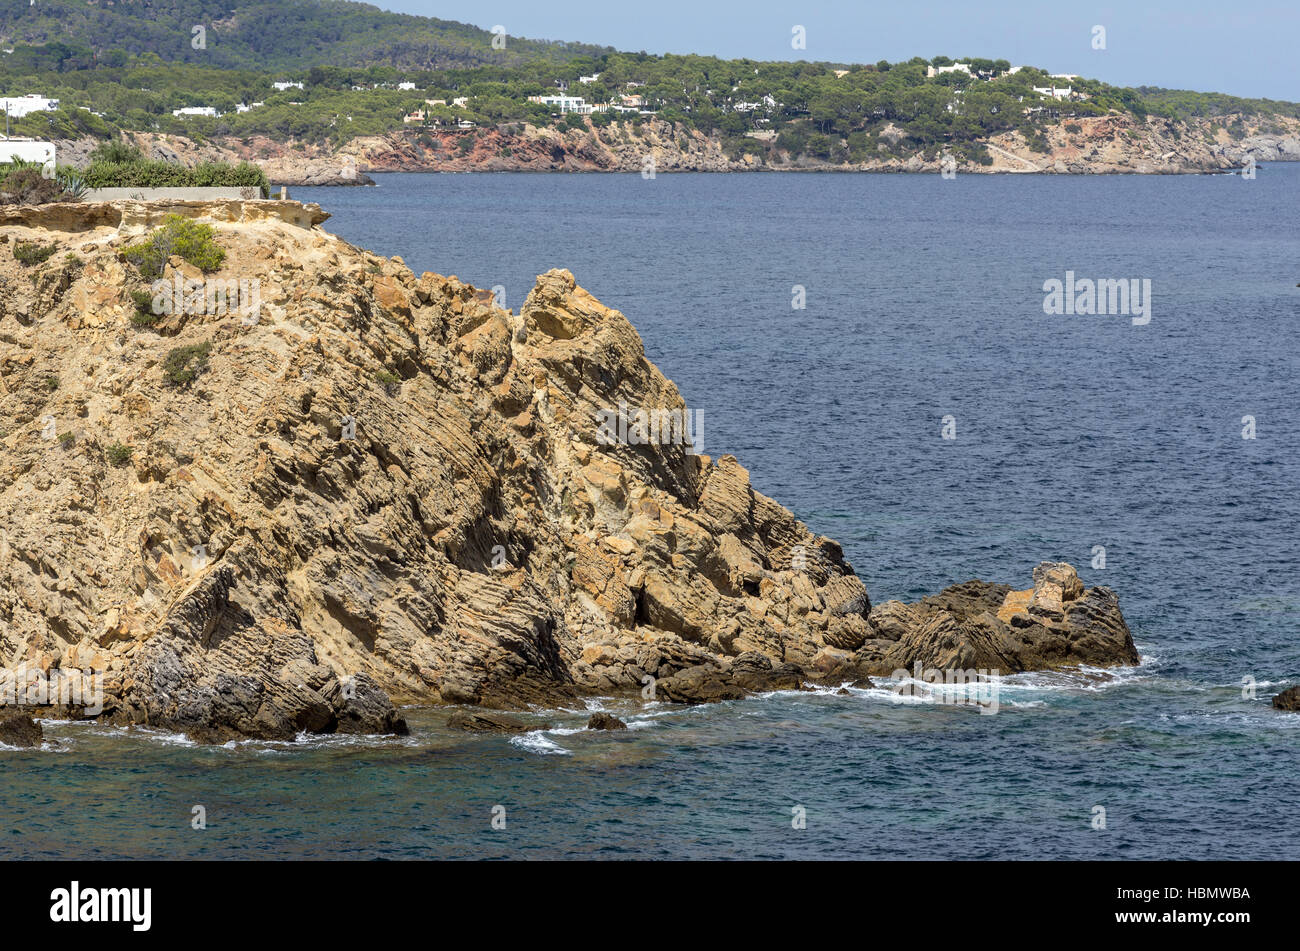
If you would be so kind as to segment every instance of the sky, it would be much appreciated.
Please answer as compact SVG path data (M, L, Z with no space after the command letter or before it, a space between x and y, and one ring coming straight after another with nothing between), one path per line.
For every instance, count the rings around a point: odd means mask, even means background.
M914 56L981 56L1099 79L1120 86L1150 85L1300 101L1300 0L1157 0L1111 3L1082 0L963 0L863 0L859 2L812 0L752 0L717 2L706 0L621 0L368 0L384 9L461 21L487 29L499 24L512 36L594 43L629 51L713 54L724 58L793 59L857 63L906 60ZM792 49L792 28L805 27L806 50ZM1094 49L1094 26L1105 29L1105 49Z

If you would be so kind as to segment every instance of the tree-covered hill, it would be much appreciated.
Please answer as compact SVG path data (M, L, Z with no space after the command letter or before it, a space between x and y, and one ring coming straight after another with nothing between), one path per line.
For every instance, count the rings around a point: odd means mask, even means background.
M1196 135L1213 138L1221 126L1234 140L1254 131L1281 135L1300 115L1298 104L1177 90L1117 87L1086 77L1053 75L1043 68L975 57L850 64L791 62L620 52L608 48L508 38L504 49L494 49L491 32L449 21L387 13L370 5L335 0L0 0L0 96L38 95L60 100L57 110L32 112L9 123L14 134L53 139L116 138L121 131L182 135L196 142L260 137L337 148L358 137L522 125L568 130L640 124L652 119L712 138L732 160L770 158L774 150L797 159L843 164L920 154L930 160L942 151L985 166L995 163L986 143L1011 135L1038 155L1049 152L1048 131L1062 123L1073 130L1084 119L1116 114L1144 124L1148 118L1208 122ZM204 49L191 42L194 26L206 25Z
M385 12L371 5L345 0L127 0L0 0L0 46L61 44L90 48L101 56L115 50L129 54L154 53L164 60L230 68L283 69L327 63L342 66L384 65L405 68L443 68L491 64L508 66L535 60L562 62L578 55L602 52L601 46L507 37L504 49L493 49L491 32L466 24L433 18ZM194 27L204 27L204 47L194 48Z

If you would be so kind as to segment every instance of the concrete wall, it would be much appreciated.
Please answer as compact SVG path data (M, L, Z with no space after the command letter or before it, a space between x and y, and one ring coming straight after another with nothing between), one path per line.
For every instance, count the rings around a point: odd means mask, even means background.
M167 200L238 200L244 197L244 187L161 187L159 188L111 188L89 189L83 200L94 201L144 200L148 201ZM260 190L253 188L251 192L253 200L261 198Z
M0 138L0 163L9 163L15 155L23 161L39 162L43 164L54 163L56 155L55 147L52 143L39 141L6 139Z

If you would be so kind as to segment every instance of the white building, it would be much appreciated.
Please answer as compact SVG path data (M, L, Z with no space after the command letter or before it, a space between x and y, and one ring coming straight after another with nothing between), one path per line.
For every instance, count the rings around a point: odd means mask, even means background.
M1068 99L1072 93L1072 87L1066 87L1062 88L1053 86L1049 87L1033 87L1034 91L1044 96L1048 96L1055 99L1060 100Z
M174 117L190 116L217 117L220 115L214 107L188 107L172 111Z
M397 89L405 91L412 91L417 88L415 83L411 82L403 82L398 84Z
M278 91L283 91L291 88L295 88L300 90L304 89L304 84L301 82L276 82L272 84L274 89Z
M452 98L451 105L454 107L467 108L468 97L463 96L461 97Z
M34 112L45 111L55 111L59 106L59 99L50 99L33 94L19 97L0 98L0 111L5 111L12 118L21 118Z
M563 114L571 113L588 114L593 111L593 107L585 102L584 97L573 97L562 95L554 95L552 96L530 96L528 101L549 106Z
M955 63L951 65L938 67L930 66L927 67L927 78L930 78L947 73L956 72L961 72L968 76L972 75L970 63Z
M26 138L6 138L0 135L0 163L8 163L16 159L28 162L38 162L50 169L54 167L56 151L53 143Z
M598 81L601 74L596 72L595 74L580 76L578 81L582 84L589 84Z

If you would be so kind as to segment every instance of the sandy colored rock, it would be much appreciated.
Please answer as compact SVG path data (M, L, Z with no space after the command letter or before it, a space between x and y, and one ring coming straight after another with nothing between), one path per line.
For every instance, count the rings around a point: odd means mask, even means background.
M731 455L713 459L678 441L606 444L600 422L621 406L681 415L687 408L673 383L651 364L631 323L558 270L542 275L516 314L496 307L489 292L352 247L321 229L320 208L289 202L75 204L0 211L0 239L53 241L60 249L46 264L26 269L0 249L0 666L90 664L104 687L104 719L184 730L209 742L240 736L289 739L302 732L401 732L394 704L462 704L502 710L570 703L583 694L619 694L693 703L799 687L806 681L861 682L873 671L910 661L1028 666L1137 662L1113 592L1077 587L1059 564L1035 580L1033 603L999 621L1008 587L971 582L914 605L876 609L838 544L815 533L751 485L748 471ZM132 325L130 291L145 285L118 252L174 211L212 224L227 256L215 279L260 281L264 306L257 321L234 314L174 313L164 331ZM171 350L210 344L206 366L190 384L176 385L162 371ZM114 464L107 450L116 444L132 451Z

